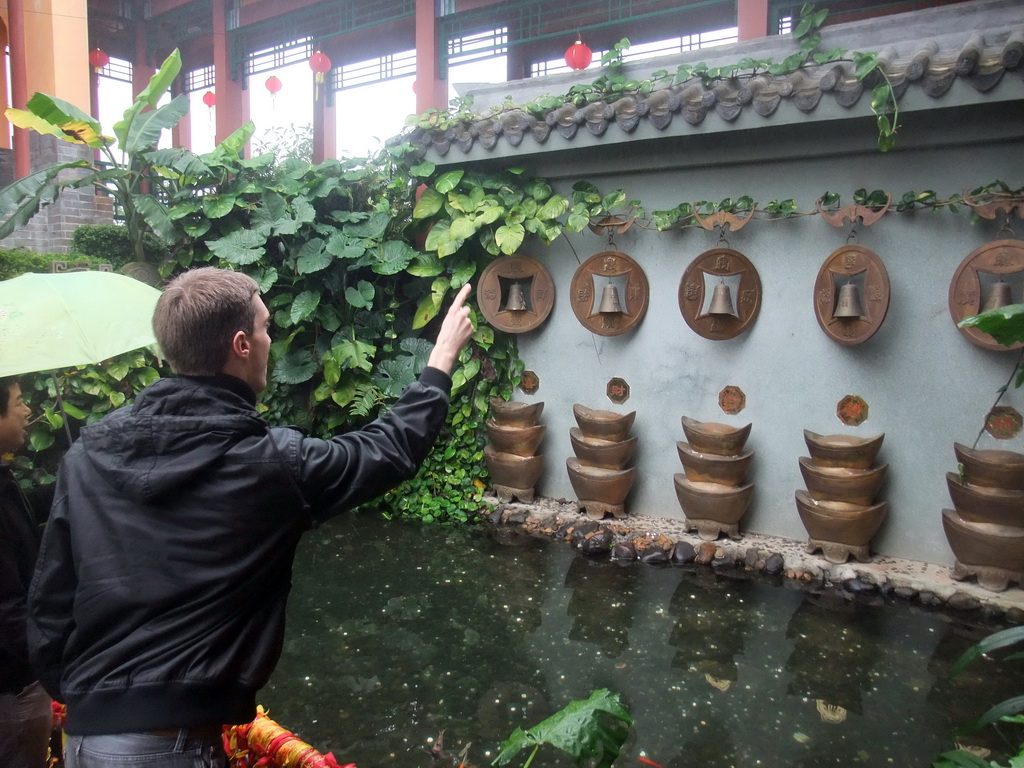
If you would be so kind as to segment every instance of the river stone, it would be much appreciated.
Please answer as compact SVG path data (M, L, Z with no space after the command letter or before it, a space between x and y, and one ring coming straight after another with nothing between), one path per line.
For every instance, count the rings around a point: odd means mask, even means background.
M644 554L641 559L644 564L667 564L669 561L669 556L667 552L660 548L653 548Z
M874 591L875 586L858 577L854 577L846 580L843 583L843 588L847 591L854 594L861 594Z
M914 598L917 593L917 591L911 587L905 586L900 586L895 588L894 592L897 597L909 600Z
M502 522L502 516L506 509L505 505L498 505L488 516L488 521L493 525L500 525Z
M597 556L606 554L612 549L613 535L610 531L604 530L600 530L589 536L582 538L579 543L579 549L582 554L589 556Z
M595 521L587 520L578 523L574 526L571 532L571 541L578 546L585 537L600 530L601 526Z
M619 542L613 548L611 554L611 559L622 561L636 561L637 555L634 546L628 542Z
M975 597L966 593L959 591L955 591L950 597L947 602L948 607L958 610L977 610L981 605L981 601Z
M505 518L505 522L508 524L516 524L521 525L527 521L528 513L524 510L516 510L509 513Z
M713 560L718 549L717 545L711 542L703 542L697 550L696 563L707 565Z
M785 566L783 556L777 552L767 558L765 566L765 572L770 575L777 575L783 572Z
M715 551L713 558L710 563L712 567L717 569L734 568L736 564L735 556L731 553L723 549L719 548Z
M682 564L687 564L693 562L696 556L696 551L692 543L682 540L675 543L671 551L671 559L673 563Z
M942 599L933 592L925 590L918 593L918 598L921 604L928 606L937 606L942 605Z

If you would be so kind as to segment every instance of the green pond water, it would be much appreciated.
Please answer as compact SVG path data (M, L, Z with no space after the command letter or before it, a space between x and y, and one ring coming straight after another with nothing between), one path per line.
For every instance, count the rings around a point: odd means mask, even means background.
M746 766L930 766L935 755L952 747L953 729L993 704L1021 692L1020 665L985 659L951 682L946 676L952 663L968 646L996 629L974 616L954 616L898 601L853 601L834 592L816 593L700 566L623 565L584 558L565 542L498 536L492 528L452 529L390 521L365 513L342 516L307 534L297 558L284 653L271 683L258 698L274 719L344 765L436 766L429 752L441 730L446 751L455 757L469 743L468 763L483 768L516 726L526 728L600 687L619 693L635 724L615 766L644 767L643 758L666 768ZM964 741L988 747L998 759L1007 746L991 732ZM571 765L561 753L545 746L533 765Z

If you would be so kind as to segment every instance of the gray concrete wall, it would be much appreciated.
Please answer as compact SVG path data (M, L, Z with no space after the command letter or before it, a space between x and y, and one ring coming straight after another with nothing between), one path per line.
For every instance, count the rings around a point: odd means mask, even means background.
M871 228L861 228L856 241L882 257L893 285L888 316L878 333L863 345L843 348L819 329L812 306L813 283L824 260L847 241L848 231L834 228L817 216L772 223L753 222L729 238L729 246L747 256L758 269L764 292L760 315L746 334L729 341L709 341L692 332L679 313L677 294L683 271L697 255L717 245L717 234L694 229L660 233L635 227L615 238L615 246L641 263L652 288L648 313L637 330L615 338L593 335L578 322L569 305L568 288L580 260L608 247L607 240L588 231L561 239L548 248L532 242L521 251L541 260L551 272L558 292L555 309L544 327L519 339L525 366L539 375L542 387L533 396L516 393L517 401L544 400L546 470L537 490L544 496L575 498L565 468L574 403L621 412L636 411L638 477L626 508L643 514L682 517L671 476L681 470L674 443L683 439L680 416L735 425L754 424L748 446L757 453L749 479L756 484L754 501L742 525L748 530L798 539L805 536L792 496L803 485L797 458L807 454L801 431L886 436L879 460L889 464L889 478L881 494L889 504L889 518L874 543L878 552L931 562L953 562L940 524L940 510L951 505L943 477L956 468L952 442L972 443L998 390L1009 374L1016 355L986 351L971 344L956 329L946 306L949 283L960 262L974 249L998 237L996 224L970 225L965 214L889 214ZM1009 175L1020 180L1022 141L979 146L945 147L939 152L903 150L890 156L868 151L839 158L820 147L798 160L770 160L681 168L667 158L664 169L640 174L587 170L582 175L605 189L620 187L652 209L692 201L750 194L758 201L795 197L801 211L813 210L816 195L832 189L848 196L853 189L936 190L941 196ZM846 427L835 414L838 401L853 393L869 403L869 418L857 428ZM717 394L727 385L739 386L746 395L746 409L734 417L721 412ZM606 384L614 376L629 381L631 398L621 407L606 399ZM980 446L1024 450L1024 439L997 441L985 434ZM1014 389L1003 401L1024 410L1024 397ZM568 193L568 177L558 185Z
M953 442L972 444L1017 355L988 351L969 343L956 328L947 307L949 283L962 260L977 247L1004 237L1024 238L1024 224L1015 220L1016 236L998 230L1001 222L970 223L966 212L888 214L871 228L860 227L856 242L880 255L893 285L889 313L879 332L863 346L843 347L830 340L817 326L812 303L813 283L824 260L847 242L849 229L835 229L816 215L773 223L756 221L728 237L728 246L746 255L758 270L764 291L760 316L744 335L729 341L709 341L690 330L679 312L677 294L683 271L699 254L718 245L718 233L696 229L662 232L635 227L614 238L614 247L641 263L652 289L647 316L634 331L618 337L595 336L577 321L569 302L569 285L580 262L609 246L608 239L588 231L560 238L549 247L527 239L520 252L543 261L552 274L558 297L546 325L519 338L525 366L539 375L541 388L532 396L516 391L515 400L543 402L545 471L536 489L542 496L575 499L565 466L575 403L620 412L636 411L638 477L627 503L627 512L682 518L672 478L682 470L674 444L683 438L680 417L753 427L748 447L756 452L750 479L757 487L742 529L799 540L807 537L794 504L794 492L804 486L797 459L807 454L802 431L886 436L878 461L889 464L889 478L880 495L889 505L889 516L873 544L879 553L941 564L954 562L941 526L941 509L951 506L944 474L956 469ZM959 82L940 100L910 90L902 102L902 126L895 150L884 155L875 149L874 123L866 107L846 110L825 99L810 116L785 103L769 121L747 112L731 125L710 117L698 127L673 125L669 136L644 123L628 137L613 126L602 140L581 130L571 142L554 135L543 146L526 139L518 149L501 142L491 151L451 152L440 163L479 166L516 164L552 180L558 191L569 196L574 181L585 178L606 192L619 187L651 211L691 202L749 195L759 203L794 197L800 211L814 211L816 197L830 190L851 204L853 190L935 191L941 199L999 179L1016 188L1024 184L1024 77L1009 71L999 88L985 95ZM869 418L859 427L847 427L836 417L836 404L846 395L860 395L869 405ZM747 406L738 416L725 415L718 404L718 393L729 384L743 389ZM612 404L605 394L609 379L626 378L632 393L625 405ZM1024 451L1024 437L999 442L986 434L978 446ZM478 104L501 92L521 101L513 83L482 91ZM1024 390L1011 390L1002 402L1024 411ZM527 96L540 86L523 84Z

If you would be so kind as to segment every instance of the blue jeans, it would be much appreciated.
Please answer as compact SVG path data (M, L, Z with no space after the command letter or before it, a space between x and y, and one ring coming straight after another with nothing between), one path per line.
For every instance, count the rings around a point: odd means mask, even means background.
M145 732L88 736L68 735L65 750L65 768L227 768L227 760L221 739L197 738L189 737L188 729L184 728L174 737Z

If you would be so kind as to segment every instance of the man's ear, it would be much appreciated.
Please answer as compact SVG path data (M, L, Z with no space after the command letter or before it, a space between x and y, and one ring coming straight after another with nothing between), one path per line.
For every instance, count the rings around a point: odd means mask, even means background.
M234 356L242 360L247 360L250 352L251 346L248 336L244 331L237 331L232 340L231 351Z

